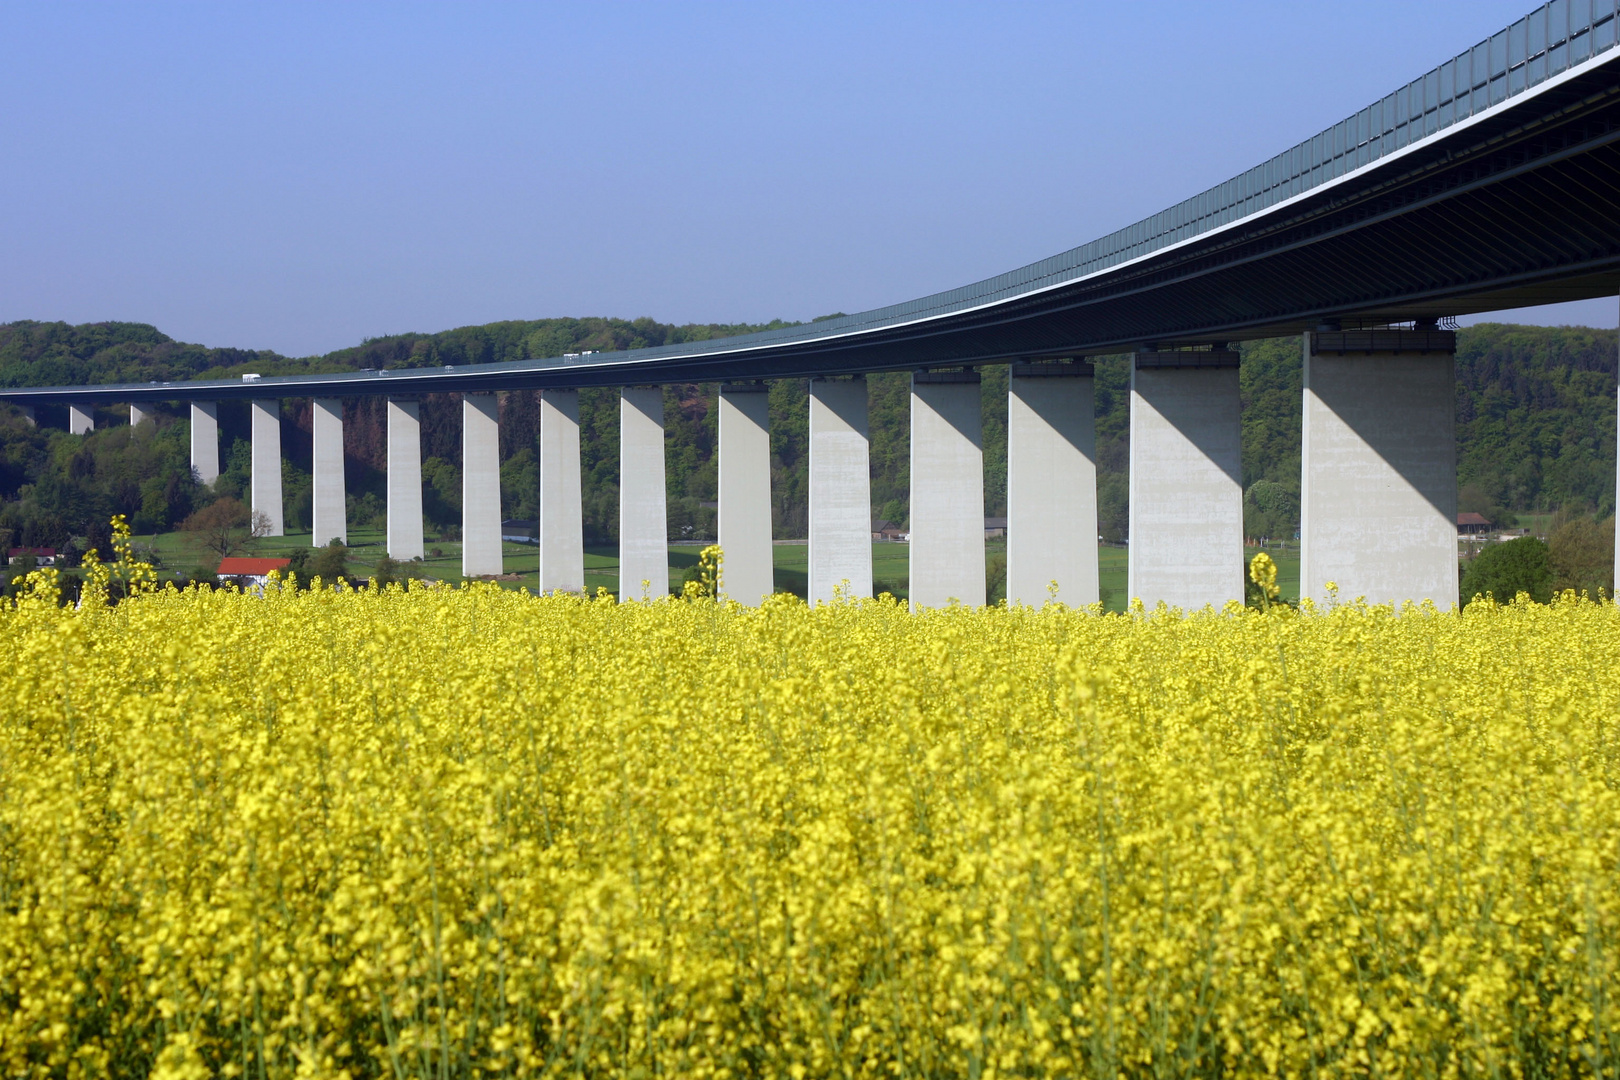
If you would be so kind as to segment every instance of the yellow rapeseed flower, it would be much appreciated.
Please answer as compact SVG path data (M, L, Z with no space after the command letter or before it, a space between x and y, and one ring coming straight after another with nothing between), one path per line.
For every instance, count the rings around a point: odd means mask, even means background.
M1573 596L1439 614L1342 603L1329 609L1099 615L1053 606L909 612L895 600L734 604L524 595L491 586L157 591L117 539L97 603L60 607L54 572L36 571L0 615L8 657L0 678L0 1076L642 1076L786 1077L1614 1075L1620 1058L1620 612ZM1249 572L1270 595L1276 569L1255 559Z

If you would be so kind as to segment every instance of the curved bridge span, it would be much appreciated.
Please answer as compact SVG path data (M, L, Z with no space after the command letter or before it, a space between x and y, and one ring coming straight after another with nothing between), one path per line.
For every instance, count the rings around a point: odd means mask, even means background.
M252 400L255 504L281 523L279 399L315 397L315 543L345 537L341 399L375 394L389 397L389 552L400 559L421 554L418 394L463 393L467 575L501 572L497 391L541 390L541 588L581 588L577 389L621 386L621 580L666 587L661 384L719 381L720 541L727 553L728 592L748 603L771 591L769 437L763 380L810 377L810 588L812 599L871 591L865 372L912 370L911 601L920 606L985 599L978 365L1013 362L1009 410L1008 599L1039 604L1053 581L1066 602L1096 601L1094 427L1089 356L1132 351L1130 595L1192 608L1243 596L1240 407L1234 340L1304 333L1305 364L1301 544L1303 592L1316 593L1327 580L1373 601L1457 601L1453 349L1443 317L1608 295L1620 290L1620 0L1555 0L1363 110L1231 180L1103 238L988 280L890 307L752 335L627 352L482 365L170 383L0 389L0 402L69 405L71 431L88 431L94 406L129 402L134 423L148 402L190 401L194 468L205 483L218 476L217 402Z
M824 322L726 339L576 358L263 380L281 393L364 394L590 386L813 376L1116 353L1149 343L1173 346L1285 335L1344 320L1373 323L1448 316L1613 294L1620 285L1620 62L1613 0L1573 0L1570 7L1597 9L1550 30L1548 6L1331 128L1225 183L1106 237L999 276L934 295ZM0 389L0 401L173 400L175 387L119 386ZM229 382L185 383L185 396L252 397L264 391Z

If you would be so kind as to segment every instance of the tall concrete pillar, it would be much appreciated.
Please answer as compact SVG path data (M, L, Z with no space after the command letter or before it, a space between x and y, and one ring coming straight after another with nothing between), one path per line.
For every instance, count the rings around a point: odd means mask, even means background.
M1007 514L1007 598L1010 605L1042 606L1050 597L1071 606L1086 606L1099 601L1093 366L1088 362L1014 364L1009 379Z
M30 405L19 405L17 407L26 423L30 426L37 426L37 421L34 406Z
M917 372L912 376L911 395L909 593L912 610L947 606L952 600L976 607L986 602L982 433L980 378L976 371L959 372Z
M197 401L190 404L190 451L192 468L200 483L212 488L220 473L217 401Z
M462 541L464 577L496 576L504 572L502 559L498 400L494 393L463 393L463 504ZM420 475L418 466L417 492L420 499Z
M387 464L387 553L392 558L403 561L423 558L425 554L423 532L420 425L419 404L415 399L390 398L386 403L388 452Z
M621 393L620 469L620 551L619 597L621 601L662 598L669 593L668 535L664 435L664 393L662 387L626 388Z
M1137 353L1133 364L1130 424L1129 596L1152 608L1162 601L1187 612L1244 598L1241 466L1241 415L1238 354L1227 350Z
M74 404L69 404L69 430L71 434L86 434L94 429L93 413L91 407Z
M766 383L723 384L718 400L718 541L723 553L722 586L724 597L754 607L774 592L768 392Z
M1428 600L1445 609L1459 602L1456 503L1454 333L1440 329L1314 332L1305 335L1301 510L1301 594L1322 601L1328 580L1337 584L1340 599L1399 604Z
M132 428L144 422L154 421L154 413L150 408L139 403L131 403L129 407L130 411L130 424Z
M346 545L346 493L344 467L342 399L316 397L313 401L313 520L312 543L313 547L325 547L333 538Z
M251 469L251 509L264 515L270 526L269 536L284 536L280 399L257 399L250 402L252 464Z
M544 390L540 398L539 592L584 593L581 473L579 431L579 399L578 390Z
M868 392L865 377L849 379L812 379L809 384L809 498L808 599L811 604L832 600L837 589L846 588L850 597L863 598L873 595L868 410Z

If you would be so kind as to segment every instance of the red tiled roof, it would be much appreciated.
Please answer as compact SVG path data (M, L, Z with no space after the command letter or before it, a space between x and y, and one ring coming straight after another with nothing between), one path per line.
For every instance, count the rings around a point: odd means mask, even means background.
M268 575L272 570L285 569L290 563L290 559L286 558L227 557L222 560L216 572L220 576Z
M1488 526L1491 524L1490 520L1479 514L1474 512L1466 512L1457 514L1457 525L1477 525Z
M53 557L57 554L54 549L46 547L14 547L9 549L9 557L17 557L28 555L39 557Z

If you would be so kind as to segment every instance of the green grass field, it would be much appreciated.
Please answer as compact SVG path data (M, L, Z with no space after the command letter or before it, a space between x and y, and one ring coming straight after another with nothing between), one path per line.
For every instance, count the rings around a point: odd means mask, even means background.
M193 536L177 532L137 538L137 544L154 551L165 576L190 575L195 569L216 567L218 559L198 546ZM873 542L874 590L906 598L909 575L909 544ZM1105 608L1119 612L1127 607L1127 547L1099 547L1099 579ZM803 596L807 589L808 551L804 542L778 542L774 548L776 588ZM455 583L462 581L460 542L429 542L427 559L410 567L414 575ZM505 573L513 576L499 583L504 587L538 590L537 549L532 545L503 543ZM593 546L585 550L585 583L588 593L603 588L618 592L618 552L614 546ZM385 538L381 529L356 528L350 530L350 573L359 578L368 577L384 551ZM1284 599L1298 600L1299 554L1297 545L1267 549L1280 568L1278 578ZM258 540L250 554L282 558L311 543L308 531ZM670 586L677 592L687 570L697 564L702 545L670 545ZM986 544L988 561L1005 557L1005 542L990 541ZM1241 557L1246 565L1258 549L1245 547Z

